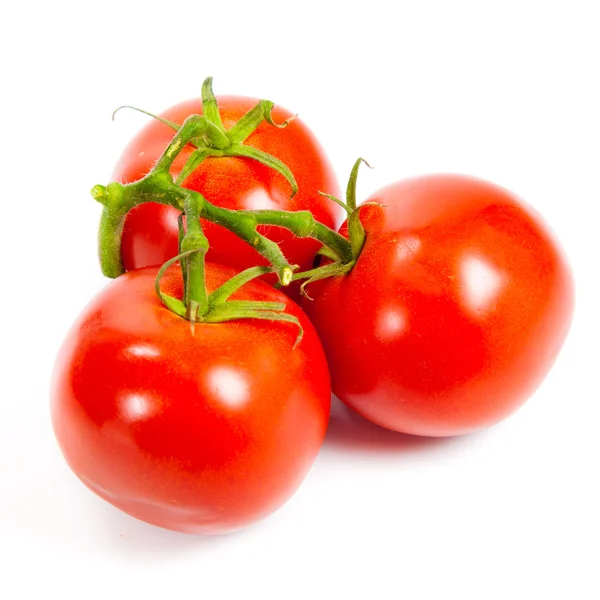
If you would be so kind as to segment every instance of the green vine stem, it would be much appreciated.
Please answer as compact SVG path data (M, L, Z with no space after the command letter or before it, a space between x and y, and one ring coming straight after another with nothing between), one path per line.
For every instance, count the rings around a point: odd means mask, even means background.
M287 228L298 237L312 237L331 249L339 260L346 263L353 259L351 246L346 238L317 221L310 211L289 212L272 210L238 211L218 207L207 200L203 200L199 216L229 229L252 246L272 264L281 284L288 285L292 279L293 268L288 262L278 245L258 232L256 228L260 225L276 225ZM196 192L179 187L170 179L159 174L150 174L141 180L130 184L111 183L107 186L94 186L93 197L104 205L99 234L99 253L103 274L114 278L124 272L120 250L120 243L124 221L128 211L144 202L156 202L173 206L179 210L183 210L187 198L201 195Z
M176 130L175 135L149 174L141 180L128 184L111 183L107 186L97 185L92 189L92 196L104 206L99 229L99 255L102 272L113 279L124 272L121 254L121 238L126 215L134 206L146 202L155 202L174 206L180 211L184 210L185 201L193 192L180 187L185 178L207 157L238 156L256 160L274 169L290 182L292 196L297 190L297 185L292 173L280 160L257 149L242 145L246 138L264 121L278 127L285 127L289 121L276 125L271 117L273 102L261 101L228 130L224 129L212 89L212 79L207 77L202 88L203 115L190 115L181 126L163 119L159 119ZM234 218L233 211L225 211L207 202L203 202L204 209L201 216L230 228L272 263L281 283L286 286L291 281L293 270L276 244L256 232L256 226L260 224L257 217L244 217ZM187 144L197 147L185 164L176 183L170 173L170 169L175 159ZM306 228L301 222L297 224L296 229Z
M205 315L208 311L208 299L205 281L204 265L206 253L209 247L208 241L202 230L200 219L201 208L204 202L204 197L199 193L186 197L184 210L186 219L187 229L181 240L181 253L194 252L186 257L182 264L185 274L184 278L185 284L184 302L188 310L188 319L195 320L197 315Z
M99 230L99 255L103 274L113 278L124 272L120 249L123 227L126 215L132 208L145 202L155 202L170 205L183 212L187 199L199 193L181 187L174 182L169 170L177 155L190 141L205 135L214 135L213 125L200 115L189 116L169 144L151 172L140 180L129 184L111 183L107 186L97 185L92 189L92 196L104 206ZM292 281L293 268L287 261L277 244L257 232L256 227L263 224L278 225L288 228L299 237L313 237L329 247L341 261L346 263L352 260L352 247L344 237L318 222L309 211L287 212L271 210L253 211L235 211L218 207L203 199L199 216L229 229L252 246L272 264L281 284L286 286Z

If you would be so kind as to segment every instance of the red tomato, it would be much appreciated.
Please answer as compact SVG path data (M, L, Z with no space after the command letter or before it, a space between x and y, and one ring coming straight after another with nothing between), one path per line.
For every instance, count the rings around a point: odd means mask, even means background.
M184 187L200 192L213 204L230 209L278 209L290 211L309 210L321 222L330 227L336 227L341 220L341 208L319 195L319 191L336 194L339 188L334 172L318 140L300 119L294 119L284 130L263 122L244 142L278 158L290 168L298 183L298 193L290 200L291 189L289 183L277 172L252 159L234 157L208 158L184 181ZM124 265L127 270L144 266L162 264L177 254L177 211L169 206L145 204L134 208L127 217L123 233L122 250ZM151 120L128 145L115 168L113 179L122 183L135 181L147 174L173 137L175 131L156 120ZM252 247L219 225L202 222L210 244L208 258L240 269L267 263ZM258 229L279 244L289 262L300 266L301 270L309 269L320 244L312 239L297 239L286 229L271 226ZM225 96L217 98L223 124L227 129L256 104L257 99ZM197 99L178 104L161 115L180 124L190 115L202 113L201 101ZM190 145L175 160L171 173L176 177L193 149ZM276 106L273 113L274 122L282 122L293 115L285 109Z
M541 218L508 191L485 182L461 176L441 175L410 179L390 185L368 199L379 204L362 206L360 216L366 231L366 243L351 273L313 284L308 290L314 301L305 305L322 339L330 365L333 391L341 400L371 421L390 429L418 435L447 436L467 433L494 423L509 415L532 394L552 366L569 328L573 309L573 281L565 256Z
M156 525L184 532L215 533L237 529L271 513L287 500L301 483L322 444L328 420L330 400L329 374L320 341L305 314L278 291L259 281L250 282L232 298L287 302L287 311L299 318L305 333L299 344L293 348L299 330L295 324L248 319L216 324L192 324L170 312L161 304L153 289L156 268L133 270L115 280L86 308L66 338L55 367L51 407L55 433L67 461L79 478L99 496L131 515ZM170 269L160 287L167 293L181 298L182 284L178 269ZM233 275L233 269L206 265L209 291Z

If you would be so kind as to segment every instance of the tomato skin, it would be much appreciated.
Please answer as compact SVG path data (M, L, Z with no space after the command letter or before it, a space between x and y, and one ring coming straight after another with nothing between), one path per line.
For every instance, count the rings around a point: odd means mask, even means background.
M574 296L572 276L564 254L541 218L512 194L490 183L461 176L437 175L397 182L377 192L367 201L379 204L362 206L360 216L366 231L366 243L351 274L315 283L308 290L314 301L304 305L321 337L330 366L333 392L346 404L371 421L393 430L425 436L449 436L463 434L491 425L511 414L534 392L551 367L566 336L572 317Z
M235 157L208 158L184 182L184 187L200 192L213 204L230 209L263 209L272 208L291 211L308 210L321 222L330 227L339 226L342 212L339 206L317 193L321 191L340 196L339 186L332 167L316 137L300 119L295 119L283 130L264 122L247 139L245 143L280 159L290 168L298 183L298 193L290 199L291 189L289 183L277 172L251 159ZM177 211L169 207L154 207L149 203L134 208L127 217L123 233L122 253L125 270L163 263L177 254ZM173 137L175 131L158 121L153 119L134 137L121 156L113 173L113 180L123 183L136 181L148 173ZM240 269L267 263L253 248L223 227L203 221L203 226L210 243L208 259ZM302 270L309 269L320 244L312 239L298 239L282 227L259 227L260 232L281 245L282 251L291 264L298 264ZM224 127L228 129L259 101L252 98L233 96L217 97ZM166 111L161 116L180 124L191 114L203 114L199 98L178 104ZM170 172L176 177L194 148L189 145L176 159ZM293 115L288 110L276 106L273 110L273 120L279 124ZM161 237L154 223L158 212L164 227Z
M212 534L238 529L271 513L290 497L302 481L322 444L329 416L330 394L329 374L320 341L304 313L277 290L255 280L236 293L234 298L288 302L287 312L296 315L304 329L304 338L292 349L299 329L292 323L246 320L215 324L196 323L192 334L190 323L165 309L153 290L155 267L125 273L100 293L84 311L67 336L55 366L51 403L53 426L61 448L71 468L85 484L104 499L133 516L162 527L183 532ZM181 296L181 276L176 268L168 270L160 286L168 293ZM207 265L208 288L213 289L233 274L232 269Z

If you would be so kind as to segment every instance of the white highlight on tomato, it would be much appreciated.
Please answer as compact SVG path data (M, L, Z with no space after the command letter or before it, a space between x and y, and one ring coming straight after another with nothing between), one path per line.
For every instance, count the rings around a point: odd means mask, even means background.
M396 338L406 330L407 324L406 318L402 310L395 306L394 306L381 310L378 314L377 321L375 325L375 332L377 337L384 342L390 341Z
M250 387L249 383L244 376L234 369L227 367L218 367L211 370L209 377L209 384L214 388L222 402L227 406L231 408L237 408L243 406L249 397Z
M409 235L403 237L396 242L396 246L395 257L399 263L407 260L416 254L420 250L422 243L419 237L415 236L407 236Z
M122 413L127 420L131 422L146 420L153 416L154 412L154 404L153 400L148 398L141 394L131 393L123 396L120 402L120 406Z
M244 202L245 209L250 210L275 209L281 208L278 203L262 189L258 189L248 194Z
M140 343L132 345L127 348L127 352L135 356L142 357L146 357L150 358L160 356L160 351L151 345L147 344Z
M470 255L465 257L460 266L460 275L464 293L463 295L467 303L470 310L479 315L488 311L493 307L500 291L504 284L504 276L495 266L488 261L476 256Z

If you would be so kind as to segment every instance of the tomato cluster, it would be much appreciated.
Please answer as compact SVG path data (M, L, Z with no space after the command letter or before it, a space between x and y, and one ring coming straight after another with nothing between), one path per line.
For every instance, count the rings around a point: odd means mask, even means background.
M201 101L182 102L148 124L130 143L116 166L113 185L94 187L94 195L105 205L101 229L101 254L115 280L89 304L69 333L57 358L52 393L52 419L57 438L69 466L90 489L127 513L159 526L186 532L215 533L237 529L266 516L286 501L300 484L324 441L332 392L362 416L388 429L416 435L449 436L468 433L502 420L530 397L551 367L567 334L573 310L573 281L565 255L540 216L507 190L474 178L446 175L420 177L390 184L357 207L354 190L359 161L352 173L346 205L335 197L340 193L331 165L313 134L287 111L243 97L214 98L207 79ZM304 279L300 305L271 285L278 279L283 286ZM349 217L336 232L342 206Z

